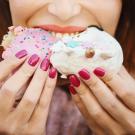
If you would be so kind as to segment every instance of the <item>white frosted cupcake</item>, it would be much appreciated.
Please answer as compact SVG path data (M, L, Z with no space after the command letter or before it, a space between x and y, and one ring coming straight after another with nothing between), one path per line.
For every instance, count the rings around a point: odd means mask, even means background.
M80 70L83 68L87 69L88 71L92 71L97 67L101 67L114 72L118 72L122 64L123 60L123 53L120 44L110 35L109 34L94 27L90 27L92 28L89 28L85 31L75 36L68 36L63 38L51 47L52 53L50 60L53 65L62 75L66 77L69 74L75 74Z

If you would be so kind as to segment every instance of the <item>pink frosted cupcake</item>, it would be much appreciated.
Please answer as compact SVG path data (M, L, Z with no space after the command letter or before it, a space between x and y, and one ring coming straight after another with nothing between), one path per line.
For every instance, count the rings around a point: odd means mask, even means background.
M50 49L50 47L58 40L48 32L39 28L27 28L19 26L17 27L11 26L10 28L9 26L9 31L7 35L5 35L3 39L2 46L3 46L5 50L2 55L2 56L4 59L11 56L12 55L16 54L18 51L26 49L29 54L29 55L36 54L37 54L42 58L46 57L44 56L49 56L51 52Z

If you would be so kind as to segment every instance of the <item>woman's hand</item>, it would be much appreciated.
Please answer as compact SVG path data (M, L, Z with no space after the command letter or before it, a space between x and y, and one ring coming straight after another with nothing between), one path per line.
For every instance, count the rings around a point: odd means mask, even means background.
M50 64L48 59L43 60L39 66L40 61L38 56L37 55L33 55L29 58L27 58L27 52L24 50L16 54L16 57L13 57L5 60L0 63L0 80L2 87L1 85L0 96L0 135L44 135L46 130L46 123L48 115L49 108L52 96L55 86L57 77L57 73L55 69L53 68L49 69ZM27 87L25 91L21 100L16 107L17 108L13 108L13 107L15 103L16 96L20 89L29 82L30 82ZM10 77L6 80L10 73L17 69L18 67L18 70Z
M101 68L96 68L93 73L89 73L86 69L81 70L78 74L79 78L75 75L70 75L69 79L71 83L69 89L72 94L74 100L76 104L88 122L89 127L91 128L96 135L124 135L128 134L131 135L135 135L135 81L128 73L125 69L123 66L118 74L115 74L108 72Z

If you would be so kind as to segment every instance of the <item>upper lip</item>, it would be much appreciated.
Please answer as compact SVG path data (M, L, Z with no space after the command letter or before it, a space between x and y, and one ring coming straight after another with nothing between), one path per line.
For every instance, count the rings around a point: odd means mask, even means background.
M41 25L39 26L34 26L37 28L41 28L48 31L59 33L72 33L81 32L85 30L86 30L87 27L75 26L66 26L62 27L57 25Z

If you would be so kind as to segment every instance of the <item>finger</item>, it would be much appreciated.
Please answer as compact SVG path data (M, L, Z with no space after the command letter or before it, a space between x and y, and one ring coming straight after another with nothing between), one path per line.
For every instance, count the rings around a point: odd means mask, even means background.
M120 98L131 110L135 111L135 81L133 79L124 68L125 67L122 67L120 72L119 75L108 71L108 72L101 68L96 68L95 70L95 74L107 84ZM104 74L101 76L97 73L99 73L101 72Z
M85 120L86 120L88 125L93 132L98 135L104 135L104 133L101 127L96 123L92 117L88 112L83 103L81 99L77 93L72 85L70 85L69 88L69 90L72 96L72 98L79 109L81 113L82 113L85 118Z
M48 73L48 69L50 64L49 60L47 58L43 60L43 63L42 61L40 68L39 66L35 73L32 80L25 93L21 101L16 110L17 118L17 120L18 118L20 122L21 120L21 123L25 123L29 120L31 116L34 111L35 107L37 104L43 89Z
M57 77L57 72L55 68L51 68L49 72L49 75L46 82L42 93L38 104L36 108L30 121L30 123L38 124L36 123L39 122L39 125L44 126L46 125L46 122L48 117L49 109L50 105L54 90L56 85Z
M133 120L134 115L135 116L133 112L132 112L126 107L115 97L110 89L97 77L96 77L92 72L90 76L90 73L86 70L84 69L80 71L79 74L84 83L88 86L90 91L92 91L92 92L97 99L101 105L114 119L118 121L127 128L128 126L128 129L133 130L133 128L134 124L128 122L131 117ZM87 76L85 75L89 76L89 78L85 78L84 75Z
M80 80L76 77L78 76L73 75L69 77L71 84L73 85L81 99L88 111L88 112L98 124L99 125L103 128L104 131L107 131L107 133L114 134L118 132L118 133L121 132L122 129L121 128L116 122L116 121L111 118L104 110L97 101L96 99L90 91L88 87Z
M15 97L17 93L26 83L33 74L36 69L38 64L37 64L39 60L39 57L36 55L32 55L29 60L26 61L18 71L5 82L1 89L0 96L1 94L1 101L3 101L5 101L0 104L0 108L3 108L3 105L10 111L10 110L12 107L14 103L15 99Z
M130 78L131 80L131 76L127 71L123 65L122 65L118 73L118 74L121 78L128 79Z
M18 67L25 61L27 54L28 53L24 50L23 50L19 52L14 56L9 57L1 62L0 63L0 82L1 82L14 70Z

